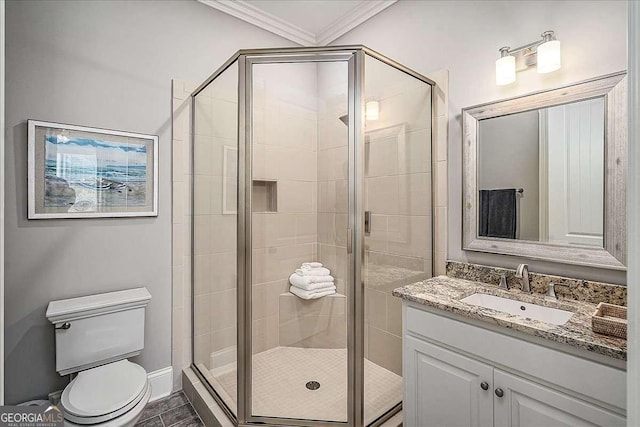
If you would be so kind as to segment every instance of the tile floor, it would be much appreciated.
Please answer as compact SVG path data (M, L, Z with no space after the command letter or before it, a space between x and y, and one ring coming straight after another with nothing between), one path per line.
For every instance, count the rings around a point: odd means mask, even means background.
M347 414L347 349L315 349L292 347L277 347L254 355L253 362L253 405L254 413L261 416L345 422ZM402 400L402 378L394 373L365 359L364 374L365 404L364 413L367 424L375 420ZM202 365L201 370L234 413L236 410L236 385L237 373L235 363L214 369L208 373ZM310 390L305 386L308 381L317 381L321 384L318 389Z
M203 423L181 390L163 399L152 402L145 407L136 427L204 427Z

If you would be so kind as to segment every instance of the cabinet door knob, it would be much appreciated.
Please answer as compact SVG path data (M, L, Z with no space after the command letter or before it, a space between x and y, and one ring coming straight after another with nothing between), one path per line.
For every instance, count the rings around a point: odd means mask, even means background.
M496 390L495 388L495 395L500 398L502 398L504 395L504 393L502 389L501 388L497 388Z
M487 389L488 391L489 385L486 381L482 381L480 385L482 389L486 391Z

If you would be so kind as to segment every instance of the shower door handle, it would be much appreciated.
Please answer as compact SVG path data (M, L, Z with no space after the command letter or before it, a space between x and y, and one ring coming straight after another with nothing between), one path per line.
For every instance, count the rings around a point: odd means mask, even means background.
M365 211L364 216L364 230L366 235L370 235L371 231L372 221L372 212L370 211Z
M349 228L347 230L347 253L350 254L353 252L353 241L352 230L353 229Z

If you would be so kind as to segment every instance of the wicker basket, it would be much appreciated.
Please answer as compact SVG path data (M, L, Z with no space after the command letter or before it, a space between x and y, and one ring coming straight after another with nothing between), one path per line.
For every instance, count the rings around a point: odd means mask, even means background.
M627 308L625 307L602 302L598 304L597 309L592 316L592 330L597 333L613 336L626 339L627 333Z

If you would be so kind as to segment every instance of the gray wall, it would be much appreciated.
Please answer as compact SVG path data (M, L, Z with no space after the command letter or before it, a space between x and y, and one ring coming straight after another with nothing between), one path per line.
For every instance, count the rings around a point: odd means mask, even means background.
M153 297L148 309L144 353L136 359L148 372L171 366L171 78L200 82L240 48L284 46L292 43L194 1L85 1L8 1L6 5L7 68L6 73L6 314L6 403L11 404L42 396L62 388L67 381L56 373L53 329L43 314L50 300L146 285ZM29 118L160 135L159 217L138 219L27 220L27 143L26 122Z
M489 189L521 188L525 191L518 198L518 223L519 239L539 241L539 114L537 110L479 121L478 130L478 190Z
M515 268L519 262L528 262L532 271L608 281L616 283L626 283L626 273L522 259L515 257L469 252L461 250L461 214L462 170L460 110L465 107L561 86L574 82L627 69L627 1L429 1L400 1L331 44L362 43L422 73L443 69L450 69L448 158L449 162L448 259ZM499 57L498 49L506 45L517 47L539 39L540 34L547 29L555 30L562 45L562 69L551 74L537 74L535 68L518 73L515 84L500 87L495 85L495 60Z

